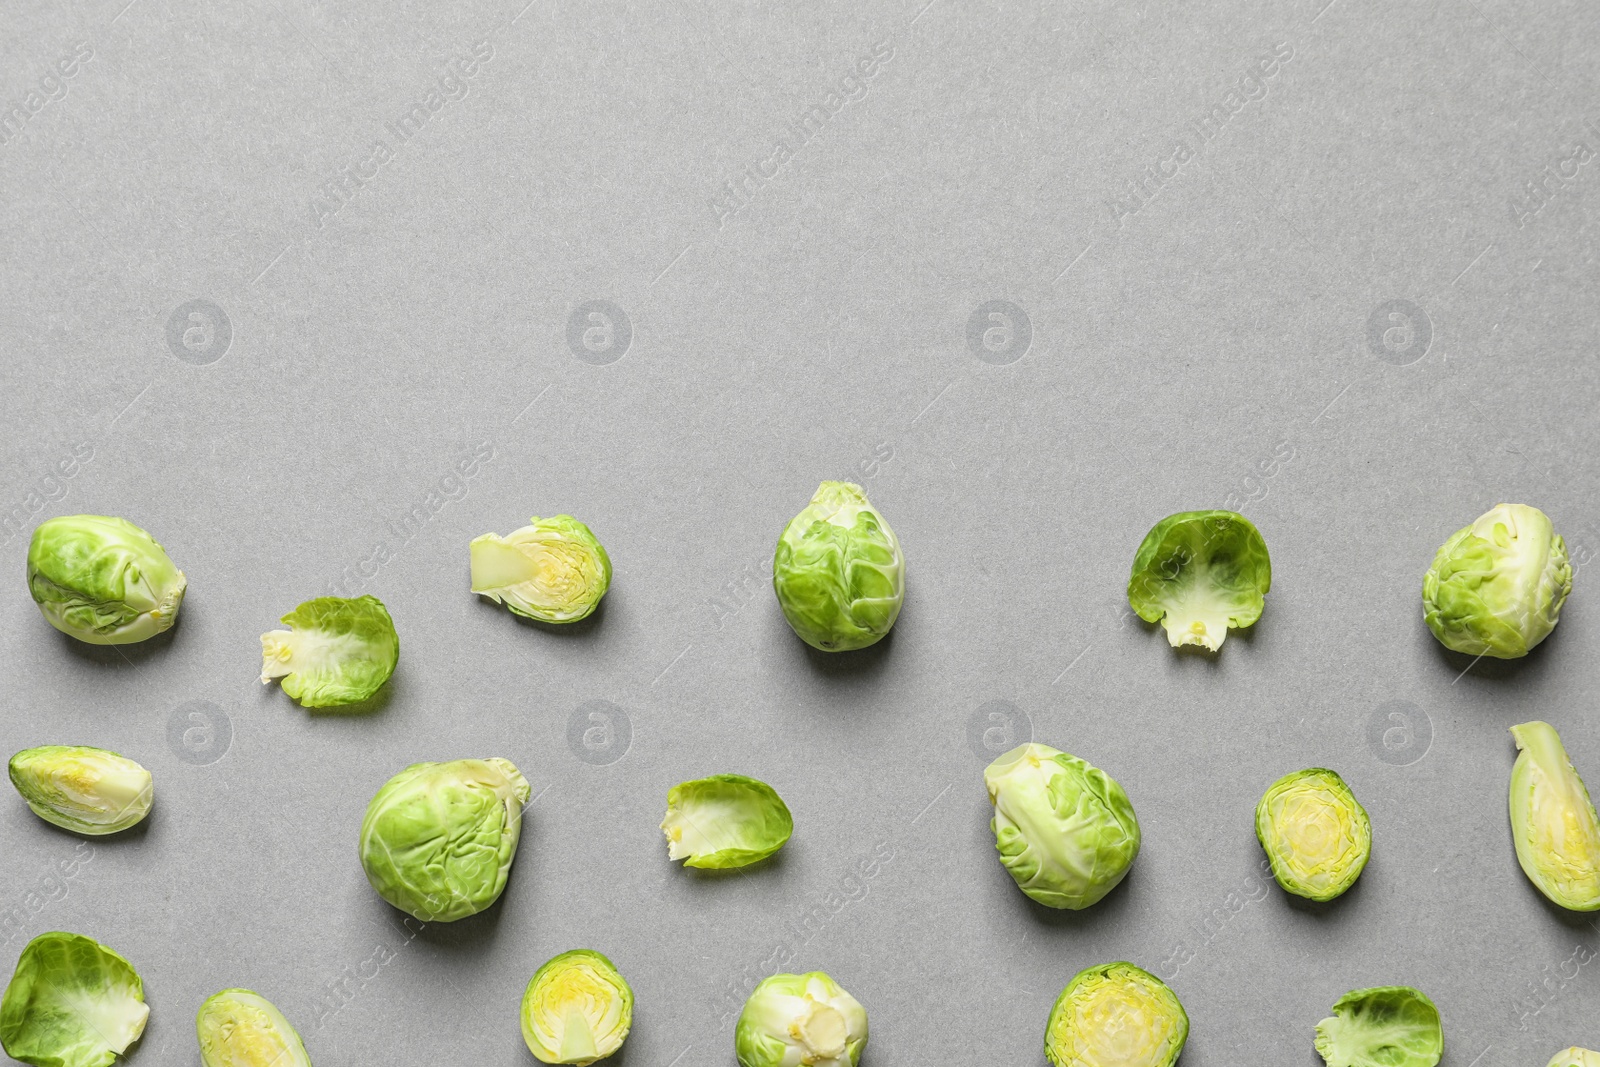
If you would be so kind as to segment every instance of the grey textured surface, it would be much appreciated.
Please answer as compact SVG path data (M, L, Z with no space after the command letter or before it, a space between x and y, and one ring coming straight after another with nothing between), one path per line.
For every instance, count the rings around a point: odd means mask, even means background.
M1559 1047L1600 1044L1600 940L1589 921L1548 907L1517 870L1505 818L1513 722L1555 723L1579 769L1600 778L1592 677L1600 638L1589 559L1600 547L1595 336L1600 32L1584 0L980 3L958 0L655 7L609 3L318 4L100 0L77 6L6 2L0 104L17 106L0 149L0 506L0 748L88 742L138 758L156 774L157 808L145 829L84 848L13 801L0 805L0 971L35 932L69 928L112 944L143 972L154 1014L134 1064L197 1063L191 1018L205 995L238 984L270 996L300 1027L317 1064L526 1064L516 1006L536 965L572 946L607 952L639 996L626 1067L732 1063L732 1014L762 970L826 968L869 1008L872 1065L1035 1063L1050 1002L1079 967L1128 958L1170 979L1193 1019L1187 1067L1315 1062L1311 1028L1347 988L1414 983L1441 1006L1451 1067L1541 1063ZM539 792L504 900L474 921L410 932L364 883L354 837L370 794L409 761L509 756ZM1145 847L1125 885L1085 914L1051 914L1022 898L993 855L979 756L1012 725L1107 768L1133 798ZM1557 633L1523 663L1474 665L1439 648L1421 623L1420 577L1443 538L1501 499L1544 507L1574 550L1577 586ZM891 640L847 659L812 654L787 630L765 582L775 537L824 477L862 481L904 541L910 592ZM173 635L123 652L79 647L42 622L21 581L27 529L44 516L83 511L123 515L153 531L191 580ZM1262 622L1211 659L1177 653L1126 613L1122 590L1140 536L1165 513L1231 501L1263 529L1277 573ZM259 635L302 599L334 589L380 595L402 634L401 663L382 709L364 717L310 714L256 681ZM1339 769L1372 814L1374 857L1354 891L1327 908L1298 907L1261 881L1251 810L1270 780L1308 764ZM466 541L562 510L587 520L613 556L616 580L599 617L562 633L525 625L467 592ZM670 783L719 770L759 775L788 799L798 830L779 860L743 875L701 877L669 866L657 827Z

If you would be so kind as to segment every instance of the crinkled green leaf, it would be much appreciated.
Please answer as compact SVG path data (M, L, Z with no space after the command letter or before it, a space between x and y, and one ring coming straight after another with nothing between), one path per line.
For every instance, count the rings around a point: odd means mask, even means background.
M873 645L890 631L901 609L904 595L904 561L899 541L883 517L871 505L860 486L841 482L822 482L809 505L787 524L777 545L773 563L775 592L788 623L803 640L822 651L846 651Z
M1173 514L1151 528L1136 552L1127 591L1130 606L1145 622L1162 623L1171 646L1196 645L1215 651L1222 646L1229 628L1249 627L1259 620L1271 582L1270 558L1262 535L1246 518L1232 511L1210 510Z
M1424 620L1438 640L1450 649L1469 655L1507 659L1523 657L1553 631L1572 585L1572 570L1563 538L1555 534L1549 518L1539 509L1525 505L1500 504L1451 536L1437 552L1423 582Z
M129 644L145 640L170 628L176 620L187 582L160 544L144 530L122 518L91 515L76 515L50 519L35 528L28 551L27 572L30 592L45 618L59 630L84 642L105 645Z
M1317 1023L1315 1047L1329 1067L1434 1067L1442 1057L1444 1041L1439 1012L1429 997L1412 987L1391 986L1352 990L1335 1003L1332 1016Z
M669 789L667 814L660 826L669 842L669 859L684 859L687 867L725 869L746 866L776 853L787 841L793 832L792 814L774 789L762 781L737 774L721 774L681 783Z
M109 1067L143 1032L149 1012L143 997L142 980L129 962L118 953L86 936L63 932L49 932L36 937L23 949L13 976L0 1001L0 1043L9 1057L37 1067Z
M263 664L261 679L264 684L280 677L283 691L306 707L318 708L356 704L371 698L391 676L398 662L399 640L391 618L382 602L369 594L356 598L321 597L305 602L280 620L292 628L262 634Z

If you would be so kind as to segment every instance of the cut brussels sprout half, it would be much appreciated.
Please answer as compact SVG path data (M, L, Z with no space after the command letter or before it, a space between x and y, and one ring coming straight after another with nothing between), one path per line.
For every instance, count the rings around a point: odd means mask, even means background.
M503 538L491 532L474 539L469 546L472 591L506 606L517 615L546 623L571 623L591 615L608 589L613 570L605 549L584 523L565 514L547 518L533 517L528 525Z
M267 999L252 991L244 989L226 989L205 1000L197 1014L196 1030L204 1067L311 1067L311 1061L297 1032L282 1013Z
M984 770L984 781L995 812L991 825L1002 864L1027 896L1051 908L1081 910L1099 901L1124 878L1139 850L1142 835L1132 805L1122 787L1109 775L1077 757L1038 743L1026 743L999 757Z
M745 1004L735 1028L735 1050L742 1067L856 1067L868 1039L867 1013L859 1002L822 971L803 974L776 974L760 982Z
M535 1057L546 1064L589 1065L619 1051L632 1026L633 993L629 985L607 957L592 950L572 950L554 957L538 969L529 982L521 1005L521 1025L525 1042Z
M368 880L381 897L395 907L425 922L452 922L477 913L492 905L504 890L519 840L522 809L531 794L529 783L508 759L490 758L414 764L388 781L370 802L360 832L360 857Z
M1060 993L1049 1015L1044 1042L1046 1057L1057 1067L1169 1067L1177 1060L1188 1038L1189 1020L1176 994L1157 977L1128 962L1115 962L1081 970Z
M1500 504L1451 536L1439 549L1423 581L1424 622L1444 646L1467 655L1509 659L1523 657L1553 631L1572 584L1572 571L1563 539L1555 534L1550 519L1539 509L1525 505Z
M9 762L9 774L13 785L37 816L57 826L81 834L97 836L115 833L136 825L149 814L153 801L153 783L151 773L134 761L111 751L86 746L41 746L17 752Z
M773 562L773 586L781 608L791 627L806 643L822 651L848 651L870 646L884 637L894 625L904 599L904 559L898 539L882 515L870 503L861 487L851 483L823 481L808 506L787 524L779 540Z
M1509 811L1517 860L1528 878L1549 900L1567 909L1586 912L1600 909L1600 821L1585 785L1570 761L1555 729L1543 721L1534 721L1511 727L1511 732L1520 751L1510 777Z
M1325 768L1313 768L1286 774L1271 785L1259 801L1256 813L1256 833L1270 862L1274 878L1286 892L1315 901L1329 901L1343 894L1355 882L1371 856L1371 831L1368 815L1338 773Z
M86 936L63 932L49 932L35 938L25 946L0 1004L0 1044L11 1058L38 1067L108 1067L143 1034L149 1011L143 997L142 981L132 965L118 953Z
M1127 592L1130 605L1143 621L1162 624L1171 646L1197 645L1212 651L1220 649L1230 628L1247 628L1259 620L1271 582L1271 566L1267 547L1256 526L1239 514L1221 509L1178 513L1161 520L1148 533L1136 552Z
M1546 1067L1600 1067L1600 1052L1578 1047L1572 1047L1556 1054L1548 1063Z
M719 774L680 783L669 790L667 812L660 826L669 844L669 860L684 860L687 867L721 869L744 867L776 853L788 841L794 828L790 810L772 787L754 778L733 774Z
M1433 1002L1423 993L1411 987L1394 986L1352 990L1340 998L1333 1007L1333 1016L1316 1024L1315 1047L1329 1067L1434 1067L1442 1057L1444 1042L1440 1016Z
M303 603L281 619L291 630L274 630L262 635L262 684L281 678L281 690L305 707L316 708L355 705L372 697L391 676L398 662L399 640L392 619L382 602L369 594L355 598L319 597Z
M26 560L30 593L51 626L86 643L109 645L138 643L169 629L176 620L187 582L165 551L145 530L121 518L90 515L57 517L40 524L33 533Z

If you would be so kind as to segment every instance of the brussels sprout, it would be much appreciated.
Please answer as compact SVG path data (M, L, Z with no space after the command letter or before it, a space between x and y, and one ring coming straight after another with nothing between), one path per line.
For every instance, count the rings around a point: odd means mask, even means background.
M25 946L0 1004L0 1044L9 1057L37 1067L108 1067L142 1035L149 1013L139 975L125 958L90 938L64 931L40 934Z
M357 704L373 696L391 676L398 662L399 640L391 618L382 602L369 594L357 598L319 597L303 603L280 620L292 629L270 631L261 636L263 660L261 682L265 684L280 677L282 690L305 707L316 708Z
M197 1014L196 1029L204 1067L311 1067L311 1061L296 1030L271 1002L253 991L242 989L226 989L214 995L204 1002Z
M369 882L386 902L424 922L451 922L478 913L493 904L504 890L519 840L522 809L531 794L529 783L508 759L492 758L413 764L387 782L369 804L361 829L360 857Z
M1315 1048L1329 1067L1434 1067L1442 1057L1444 1041L1439 1014L1431 999L1415 988L1398 986L1352 990L1340 998L1333 1007L1334 1015L1316 1024Z
M1187 1040L1189 1025L1187 1014L1174 992L1157 977L1128 962L1116 962L1083 969L1069 982L1055 1002L1048 1019L1044 1042L1046 1057L1057 1067L1169 1067L1177 1060Z
M82 834L98 836L115 833L136 825L149 814L153 801L152 775L139 764L116 753L97 748L77 746L41 746L17 752L9 762L10 780L35 814L54 825Z
M868 647L883 638L894 625L904 598L904 559L898 539L886 521L870 503L861 487L851 483L823 481L808 506L787 524L779 540L773 562L773 586L783 613L794 631L811 646L824 651L846 651Z
M474 539L469 546L472 591L506 606L517 615L545 623L571 623L591 615L607 591L612 575L611 563L604 548L585 524L565 514L547 518L532 517L529 524L503 538L491 532Z
M747 866L778 852L794 831L791 813L774 789L760 780L736 774L718 774L706 778L684 782L669 788L667 812L660 826L666 836L671 860L684 859L687 867L723 869Z
M632 1026L633 990L607 957L592 950L572 950L553 957L537 970L528 984L521 1006L521 1024L525 1043L536 1058L545 1063L587 1065L608 1057L620 1049Z
M1546 1067L1600 1067L1600 1052L1578 1047L1572 1047L1556 1054L1548 1063Z
M999 757L984 770L984 780L995 811L991 826L1002 863L1025 894L1036 901L1052 908L1080 910L1098 902L1123 879L1140 849L1141 833L1132 805L1122 787L1103 771L1078 758L1041 744L1027 743Z
M1565 908L1585 912L1600 909L1600 820L1584 783L1570 762L1556 730L1540 720L1513 726L1510 730L1520 751L1510 778L1509 812L1516 853L1524 873L1549 900Z
M775 974L759 983L746 1003L737 1022L735 1036L736 1054L741 1067L856 1067L868 1038L867 1014L859 1002L822 971L803 974Z
M160 545L145 530L121 518L87 515L51 518L34 529L27 557L27 574L31 594L47 621L60 631L89 644L118 645L141 642L173 626L186 589L186 580Z
M1220 649L1230 628L1247 628L1259 620L1272 579L1268 550L1258 529L1240 514L1223 510L1181 512L1164 518L1149 531L1136 552L1127 592L1131 608L1147 623L1162 622L1171 646L1198 645L1213 651Z
M1371 855L1371 830L1367 813L1337 772L1324 768L1313 768L1286 774L1271 785L1259 801L1256 813L1256 833L1270 861L1275 879L1286 892L1315 901L1329 901L1343 894L1357 879Z
M1522 657L1554 631L1562 605L1571 590L1572 572L1563 538L1555 534L1549 518L1539 509L1525 505L1500 504L1451 536L1439 549L1423 581L1424 620L1436 638L1448 648L1469 655L1510 659Z

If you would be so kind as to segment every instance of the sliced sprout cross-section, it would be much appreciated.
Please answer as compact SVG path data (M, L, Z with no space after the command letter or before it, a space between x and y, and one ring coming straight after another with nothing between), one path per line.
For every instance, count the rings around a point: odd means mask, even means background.
M11 1058L38 1067L108 1067L142 1035L149 1015L140 977L129 962L116 952L86 936L63 932L41 934L25 946L0 1004L0 1044Z
M150 772L134 761L108 750L84 746L41 746L17 752L9 761L9 775L12 783L36 815L55 825L80 834L97 836L115 833L136 825L148 815L153 803L153 781Z
M905 560L897 537L858 484L827 481L821 483L809 504L787 524L780 537L773 560L773 585L782 611L795 633L811 646L828 653L866 648L882 639L894 625L903 604Z
M633 996L630 986L607 957L593 950L568 950L546 962L534 974L525 991L521 1011L522 1034L534 1057L547 1064L587 1065L615 1054L621 1047L631 1028Z
M1177 1060L1188 1038L1189 1020L1175 993L1157 977L1128 962L1115 962L1081 970L1062 991L1049 1014L1044 1042L1046 1057L1057 1067L1169 1067Z
M774 789L760 780L736 774L721 774L680 783L669 790L667 812L660 826L669 844L669 860L684 859L686 867L724 869L747 866L774 854L787 842L793 831L792 814Z
M1228 510L1179 512L1160 521L1147 534L1136 552L1127 591L1130 606L1146 622L1163 624L1170 646L1196 645L1212 651L1220 649L1230 628L1247 628L1259 620L1271 582L1271 566L1267 547L1258 529L1243 516Z
M253 991L235 988L221 991L206 999L196 1015L196 1031L204 1067L311 1067L311 1060L296 1029L270 1001Z
M280 677L283 691L303 706L313 708L353 705L371 698L391 676L398 662L399 641L392 619L382 602L369 594L355 598L321 597L303 603L280 620L292 629L276 630L261 635L263 662L261 680L263 684Z
M1334 1015L1316 1024L1315 1047L1329 1067L1434 1067L1442 1057L1444 1041L1439 1013L1431 1000L1419 990L1401 985L1353 990L1341 997L1333 1006Z
M120 645L141 642L169 629L175 622L186 588L186 580L162 547L145 530L121 518L91 515L51 518L34 529L27 556L27 575L31 595L50 625L77 639L91 644Z
M1368 815L1338 773L1325 768L1313 768L1288 774L1273 783L1260 800L1256 813L1256 833L1270 861L1275 879L1286 892L1315 901L1330 901L1345 892L1357 879L1371 855L1371 830Z
M1500 504L1451 536L1438 550L1423 582L1424 620L1437 639L1449 649L1468 655L1507 659L1523 657L1553 631L1572 585L1572 569L1563 539L1554 532L1550 519L1539 509L1525 505Z
M1600 1067L1600 1052L1580 1047L1572 1047L1555 1054L1546 1067Z
M736 1024L735 1041L736 1054L741 1067L857 1067L868 1038L867 1013L860 1003L829 976L821 971L802 974L776 974L761 981L748 999Z
M1511 772L1509 808L1513 838L1518 861L1528 878L1549 899L1562 907L1583 912L1600 910L1600 821L1585 784L1570 761L1555 729L1543 721L1533 721L1510 728L1520 752Z
M564 513L548 518L532 517L529 524L504 537L490 532L472 540L469 547L472 591L504 605L515 614L544 623L571 623L585 618L595 610L608 589L613 569L605 549L585 524Z

